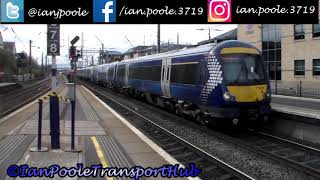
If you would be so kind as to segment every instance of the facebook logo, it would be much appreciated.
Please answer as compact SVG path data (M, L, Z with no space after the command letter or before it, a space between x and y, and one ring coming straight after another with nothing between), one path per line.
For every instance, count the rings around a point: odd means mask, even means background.
M24 1L22 0L1 0L1 11L0 9L1 15L1 22L24 22Z
M112 22L116 22L116 0L93 0L93 21L96 22L104 22L108 23Z

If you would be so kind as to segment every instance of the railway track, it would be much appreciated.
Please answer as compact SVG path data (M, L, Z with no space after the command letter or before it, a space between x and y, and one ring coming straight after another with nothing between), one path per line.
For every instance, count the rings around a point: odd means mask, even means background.
M155 142L162 148L171 155L178 161L182 164L186 166L191 163L195 163L198 168L202 169L202 173L198 176L202 179L228 179L232 180L237 179L255 179L231 166L217 158L179 137L162 127L155 123L151 120L143 115L139 113L135 110L113 99L98 89L92 87L85 83L82 84L92 91L95 95L105 102L132 123L145 134Z
M5 94L0 95L0 98L3 103L1 103L0 110L0 118L1 118L11 113L34 100L38 97L42 95L50 90L49 80L45 79L29 87L15 91L9 92Z
M320 178L320 151L319 149L302 144L289 140L265 133L265 132L252 131L244 134L235 137L237 137L236 143L241 146L249 149L262 155L284 164L293 168L300 171L316 177Z
M217 133L213 131L209 131L214 135L218 135L220 138L243 148L251 151L262 156L280 163L281 164L292 168L303 173L310 175L317 178L320 178L320 150L312 146L309 146L305 144L299 143L272 135L264 132L259 132L251 130L248 132L240 132L240 134L233 134L229 132L226 132L226 136L222 137ZM99 86L94 86L95 88L99 88ZM131 115L129 113L126 117Z

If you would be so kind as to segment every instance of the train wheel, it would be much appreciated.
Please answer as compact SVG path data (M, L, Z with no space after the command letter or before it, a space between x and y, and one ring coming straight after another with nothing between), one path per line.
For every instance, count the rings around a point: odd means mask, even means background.
M206 117L200 113L197 115L196 114L195 120L202 125L207 125L208 123L208 121Z
M181 116L182 116L183 113L182 110L183 112L181 104L177 104L175 108L175 114Z
M166 105L166 109L171 112L175 112L176 108L174 106L170 101L166 101L165 103Z

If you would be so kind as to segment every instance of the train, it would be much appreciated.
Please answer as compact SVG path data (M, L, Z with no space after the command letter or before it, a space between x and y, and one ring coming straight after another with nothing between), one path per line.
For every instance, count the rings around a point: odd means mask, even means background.
M78 70L77 75L79 78L93 82L128 94L131 96L143 99L147 102L176 113L178 115L191 117L200 124L204 124L221 122L230 123L236 125L260 124L268 121L271 110L270 104L271 98L270 84L267 69L260 50L248 43L236 40L229 40L219 43L215 43L177 50L146 56L123 60L123 61L87 67Z

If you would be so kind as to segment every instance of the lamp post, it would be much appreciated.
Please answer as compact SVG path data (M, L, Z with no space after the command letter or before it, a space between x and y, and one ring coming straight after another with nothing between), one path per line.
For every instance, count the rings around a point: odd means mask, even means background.
M205 31L203 30L208 30L208 38L209 36L208 40L210 41L211 37L211 31L209 27L207 29L203 28L196 29L196 30Z
M102 62L104 59L104 53L105 55L104 50L104 45L97 35L95 35L96 39L101 43L101 51L102 53L100 54L100 58L99 62L100 60L99 64L102 64ZM108 62L108 59L107 60Z
M211 36L211 30L218 31L222 31L222 30L215 28L222 25L218 25L217 27L216 25L214 29L209 28L211 27L203 28L199 28L195 30L204 31L208 30L208 37L209 39L208 40L210 44Z

